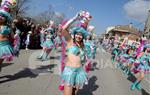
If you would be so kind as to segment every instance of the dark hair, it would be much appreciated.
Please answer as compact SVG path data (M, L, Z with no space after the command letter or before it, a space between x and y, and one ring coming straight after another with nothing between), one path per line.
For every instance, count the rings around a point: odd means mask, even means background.
M146 47L144 47L143 52L147 51L146 50Z

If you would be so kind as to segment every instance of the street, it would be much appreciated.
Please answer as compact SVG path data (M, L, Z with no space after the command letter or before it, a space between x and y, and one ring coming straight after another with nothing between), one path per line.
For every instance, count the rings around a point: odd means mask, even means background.
M52 51L50 60L44 61L37 60L36 58L41 52L41 50L31 50L25 51L27 50L21 50L20 55L19 57L14 59L15 60L10 63L3 63L2 67L2 71L0 74L0 95L62 95L62 91L61 93L58 88L60 81L59 73L60 61L60 51ZM109 53L105 52L100 46L97 50L97 54L95 59L93 61L93 67L90 72L89 75L89 84L83 87L78 93L78 95L150 95L150 76L148 73L145 78L142 82L142 90L140 91L137 90L133 91L130 90L131 81L135 79L124 75L121 70L116 68L111 62L110 57L111 57Z

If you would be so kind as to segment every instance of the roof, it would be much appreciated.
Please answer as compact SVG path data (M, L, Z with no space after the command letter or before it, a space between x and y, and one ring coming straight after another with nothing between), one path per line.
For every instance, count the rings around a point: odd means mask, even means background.
M137 35L140 35L140 33L138 29L133 27L130 23L129 25L121 26L122 25L115 26L115 27L112 31L126 32L129 33Z
M138 36L131 34L129 34L128 39L133 40L135 40L139 38Z

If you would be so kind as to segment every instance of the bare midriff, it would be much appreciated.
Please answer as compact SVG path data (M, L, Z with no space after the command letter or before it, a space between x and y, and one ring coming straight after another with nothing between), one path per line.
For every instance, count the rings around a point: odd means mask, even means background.
M0 41L3 41L8 40L8 35L4 35L0 34Z
M67 61L65 66L68 66L76 68L83 66L81 64L81 60L79 55L77 56L73 54L69 53L67 57Z

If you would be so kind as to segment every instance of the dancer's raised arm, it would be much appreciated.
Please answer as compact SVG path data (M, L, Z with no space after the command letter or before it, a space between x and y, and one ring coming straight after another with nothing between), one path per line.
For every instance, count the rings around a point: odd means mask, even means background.
M72 39L70 34L69 31L70 27L80 16L79 12L78 14L77 12L76 16L73 17L73 18L66 22L66 23L62 28L62 32L66 40L66 41L70 41Z

